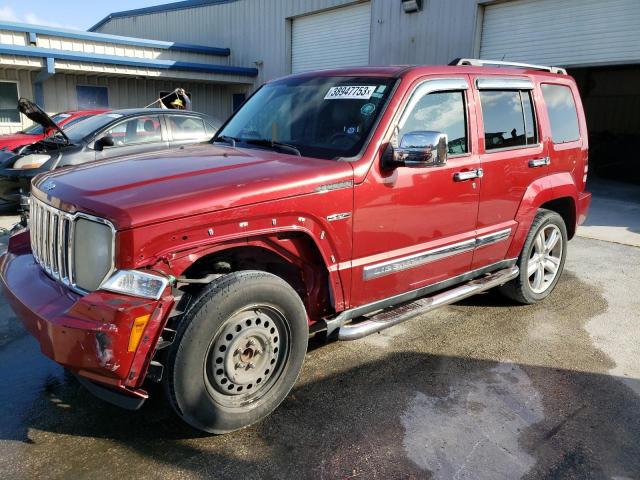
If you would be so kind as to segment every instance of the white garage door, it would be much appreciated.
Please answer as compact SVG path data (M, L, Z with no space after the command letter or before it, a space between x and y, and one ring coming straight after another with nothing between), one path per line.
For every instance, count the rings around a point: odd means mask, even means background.
M516 0L485 7L484 11L480 50L481 58L497 60L501 59L550 65L568 66L640 63L640 0Z
M295 18L292 23L292 72L296 73L305 71L359 65L367 65L369 61L369 44L371 13L369 2L361 4L339 8L316 14Z

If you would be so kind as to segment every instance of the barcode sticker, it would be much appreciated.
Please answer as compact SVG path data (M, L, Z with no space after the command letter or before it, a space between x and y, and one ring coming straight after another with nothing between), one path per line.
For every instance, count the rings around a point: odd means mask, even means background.
M323 99L369 99L376 89L376 86L339 86L337 87L331 87Z

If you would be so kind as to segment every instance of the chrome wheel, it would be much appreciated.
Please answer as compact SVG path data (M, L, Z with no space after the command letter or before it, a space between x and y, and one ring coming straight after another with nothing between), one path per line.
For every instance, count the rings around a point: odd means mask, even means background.
M239 407L255 401L268 392L283 371L289 352L289 343L290 333L283 315L271 306L255 306L237 313L231 317L222 325L209 348L205 368L205 380L209 393L221 404L230 407Z
M561 263L563 252L563 243L561 231L555 224L549 224L542 228L536 235L527 265L527 276L530 288L534 293L539 294L544 293L553 283L558 273Z

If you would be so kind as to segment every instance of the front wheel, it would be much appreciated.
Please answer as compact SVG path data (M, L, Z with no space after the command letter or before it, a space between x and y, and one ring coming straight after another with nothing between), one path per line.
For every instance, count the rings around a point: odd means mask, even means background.
M501 293L520 303L527 304L533 304L547 297L554 289L563 270L566 257L568 240L566 226L561 216L555 212L544 209L540 209L535 217L517 263L520 270L520 275L500 288Z
M216 434L230 432L256 422L270 413L284 400L300 373L307 347L308 331L306 311L300 298L290 286L277 276L257 271L243 271L229 274L205 289L185 315L178 328L176 338L169 351L165 384L168 399L179 416L195 428Z

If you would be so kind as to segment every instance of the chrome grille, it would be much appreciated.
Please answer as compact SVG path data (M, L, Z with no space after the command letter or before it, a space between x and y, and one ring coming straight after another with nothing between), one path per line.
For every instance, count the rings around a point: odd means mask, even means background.
M30 196L30 209L29 228L33 257L50 276L66 285L75 289L73 267L73 241L74 215L64 212L44 203L32 196Z

